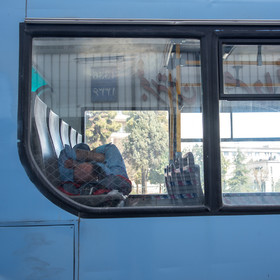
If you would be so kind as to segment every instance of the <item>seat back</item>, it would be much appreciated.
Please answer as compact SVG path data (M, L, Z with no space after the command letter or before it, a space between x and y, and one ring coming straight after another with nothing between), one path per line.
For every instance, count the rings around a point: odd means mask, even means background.
M185 156L176 161L176 163L170 163L165 169L165 183L168 193L172 198L179 199L184 198L188 199L192 199L194 202L199 204L203 203L204 199L200 178L200 166L194 163L194 158L192 153L187 153Z
M37 130L40 143L43 161L45 161L51 158L55 155L54 152L51 139L48 130L47 119L48 109L46 104L37 96L35 97L34 110L34 115L36 128Z
M49 116L49 120L48 122L50 135L52 140L55 151L57 157L59 157L61 151L64 147L60 137L59 128L60 123L59 116L56 114L51 110L50 111Z
M74 147L77 143L77 131L73 128L71 126L70 131L70 141L71 147Z
M45 103L36 95L34 103L34 115L36 131L36 134L39 140L35 142L37 146L40 146L38 150L36 146L36 151L41 149L41 154L37 154L35 158L42 170L45 174L52 184L57 185L59 179L57 157L53 143L49 133L48 122L48 116L50 112Z
M65 121L61 120L60 121L60 134L63 146L65 147L66 144L70 146L69 128L69 126Z
M77 144L82 143L82 136L79 132L77 135Z

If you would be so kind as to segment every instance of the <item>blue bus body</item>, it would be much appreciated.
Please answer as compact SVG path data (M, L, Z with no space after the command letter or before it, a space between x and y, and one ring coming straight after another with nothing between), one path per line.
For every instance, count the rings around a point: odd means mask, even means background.
M43 196L29 179L20 161L17 147L18 107L19 23L26 20L65 19L73 22L86 19L153 20L245 20L266 21L279 19L280 1L263 1L253 0L235 1L231 0L169 1L165 0L145 1L88 1L84 0L78 1L71 0L65 1L12 0L2 1L0 5L2 41L0 45L1 54L0 73L0 95L1 163L0 167L1 185L0 208L0 280L76 279L83 280L99 279L139 280L146 279L175 280L186 279L199 280L210 279L217 280L280 279L280 271L278 258L280 249L279 241L280 227L280 218L279 214L267 215L245 215L118 218L84 219L71 214L58 207Z

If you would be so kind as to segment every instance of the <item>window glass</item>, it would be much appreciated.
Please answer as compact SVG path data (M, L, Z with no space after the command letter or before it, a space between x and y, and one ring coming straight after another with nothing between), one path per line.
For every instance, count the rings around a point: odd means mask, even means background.
M221 138L227 130L230 124L231 131L231 135L221 139L221 170L222 180L223 202L230 205L276 205L280 203L280 136L277 126L280 115L280 101L245 101L241 102L231 101L220 101L221 118L224 111L231 111L227 114L232 121L225 122L220 123Z
M220 137L223 138L231 138L231 114L229 113L220 113L220 127L221 127L224 129L220 130Z
M112 207L119 206L128 207L146 206L199 205L203 203L203 198L202 111L201 73L200 58L200 41L195 39L96 38L34 38L32 57L32 106L31 119L32 123L31 142L32 153L39 167L48 181L64 195L80 203L94 207Z
M182 138L190 140L193 139L200 139L201 141L203 133L202 132L202 113L184 113L182 114L181 115L182 121L184 125L181 128L181 134Z
M223 94L253 94L257 95L264 94L279 94L280 92L279 84L280 80L280 45L266 45L262 44L258 45L237 45L223 44Z

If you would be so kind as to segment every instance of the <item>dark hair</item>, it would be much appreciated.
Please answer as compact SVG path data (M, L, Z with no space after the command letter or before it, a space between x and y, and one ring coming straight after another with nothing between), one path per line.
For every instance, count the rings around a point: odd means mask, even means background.
M103 169L99 166L97 164L91 163L93 168L92 169L92 173L91 173L93 177L97 177L99 181L100 180L102 179L105 178L106 175Z
M76 144L73 148L74 151L76 152L77 149L82 150L90 151L90 148L87 144L83 143L78 143L80 144Z

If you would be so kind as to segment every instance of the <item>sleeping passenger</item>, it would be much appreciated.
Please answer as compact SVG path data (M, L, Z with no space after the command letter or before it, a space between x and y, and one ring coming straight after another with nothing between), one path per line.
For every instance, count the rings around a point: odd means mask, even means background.
M63 192L69 195L104 194L108 193L113 190L116 190L127 196L131 191L131 183L128 177L124 161L117 147L113 144L109 144L103 145L91 151L87 144L81 143L72 148L68 145L61 151L58 162L59 162L59 169L61 182L59 189Z

